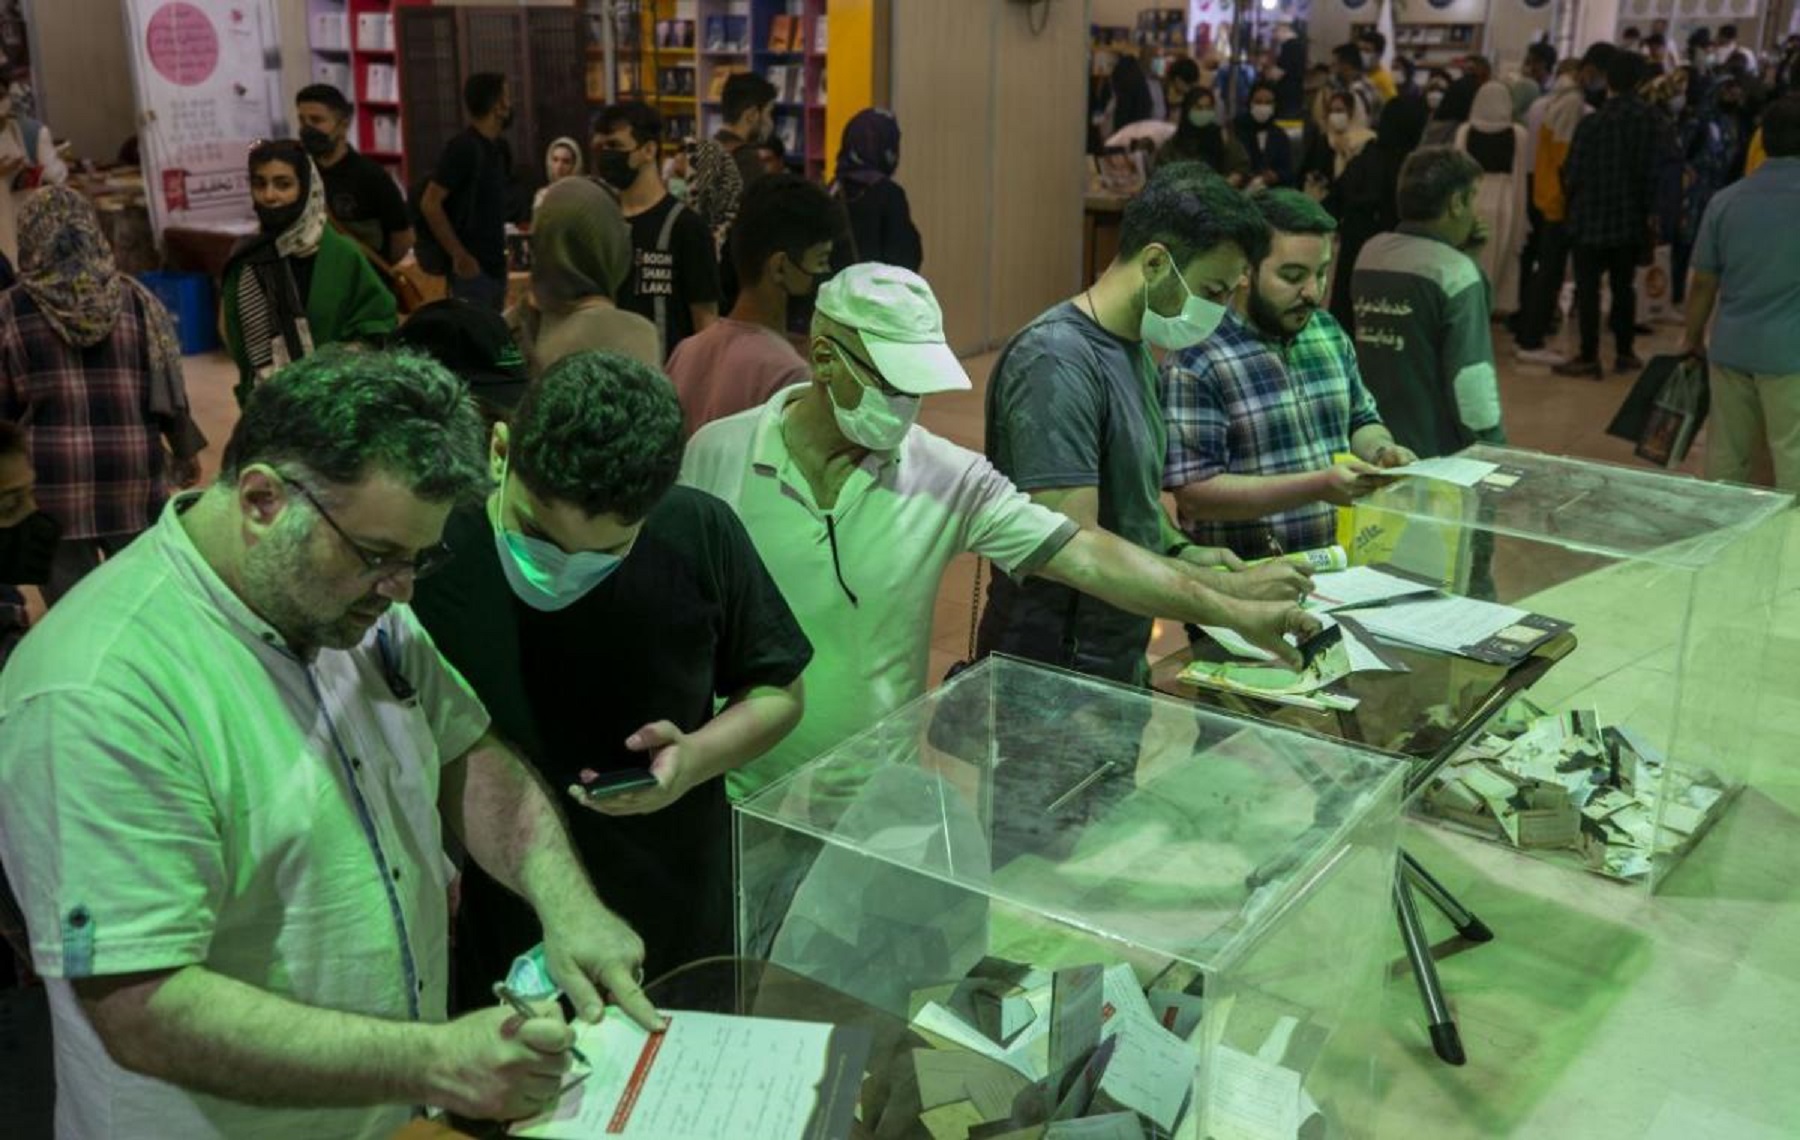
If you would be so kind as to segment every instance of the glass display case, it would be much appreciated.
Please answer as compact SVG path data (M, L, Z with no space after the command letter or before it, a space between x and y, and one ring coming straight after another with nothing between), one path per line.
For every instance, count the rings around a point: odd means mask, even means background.
M1655 889L1765 761L1777 759L1783 737L1769 731L1770 699L1794 679L1771 676L1771 616L1792 496L1665 473L1479 445L1458 456L1494 467L1467 487L1436 480L1407 478L1357 503L1347 544L1352 564L1389 566L1461 594L1569 622L1572 642L1482 734L1469 741L1420 791L1414 810L1508 845ZM1381 738L1349 737L1380 748L1429 757L1430 725L1444 721L1477 662L1441 657L1436 663L1384 682L1399 712Z
M962 1125L994 1124L996 1105L933 1104L944 1071L999 1062L993 1072L1018 1084L1013 1120L1033 1123L1079 1099L1136 1114L1145 1135L1367 1135L1374 1082L1371 1057L1388 945L1403 763L1363 748L997 656L969 670L736 807L740 954L904 1026L871 1061L861 1121L869 1136L918 1135L925 1114L959 1111Z

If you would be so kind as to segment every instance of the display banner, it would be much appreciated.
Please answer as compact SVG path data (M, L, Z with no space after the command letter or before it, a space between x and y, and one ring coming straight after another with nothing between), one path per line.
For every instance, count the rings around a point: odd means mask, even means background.
M280 62L273 0L127 0L126 9L136 91L143 171L152 221L158 232L170 225L232 230L250 227L254 220L245 161L252 142L288 134L280 96Z

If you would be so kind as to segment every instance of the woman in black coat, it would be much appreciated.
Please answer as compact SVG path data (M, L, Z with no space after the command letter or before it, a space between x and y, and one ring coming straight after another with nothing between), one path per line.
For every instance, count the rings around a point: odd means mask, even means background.
M1359 252L1369 239L1395 228L1398 223L1396 198L1400 168L1408 154L1419 147L1430 112L1424 100L1415 96L1402 96L1387 103L1381 112L1375 138L1348 163L1336 186L1339 226L1339 239L1329 311L1352 337L1356 328L1350 278Z

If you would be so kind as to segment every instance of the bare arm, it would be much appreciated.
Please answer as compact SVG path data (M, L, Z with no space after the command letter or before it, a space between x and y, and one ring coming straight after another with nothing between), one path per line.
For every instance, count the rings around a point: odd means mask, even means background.
M1708 325L1715 310L1720 289L1720 277L1695 268L1687 291L1685 351L1692 355L1704 355L1706 350Z
M1320 470L1273 476L1221 474L1176 488L1174 495L1185 516L1220 521L1249 521L1317 502L1341 503L1374 488L1374 484L1360 490L1360 481L1375 469L1361 462L1340 464Z
M798 678L786 687L756 686L732 696L719 714L693 733L683 733L664 720L642 727L625 742L631 751L652 753L651 772L658 778L658 787L593 800L571 787L571 796L584 806L606 815L644 814L665 808L694 788L737 769L769 751L799 723L803 710L802 683Z
M639 1023L654 1029L661 1021L636 984L645 949L636 935L601 903L569 839L565 824L548 790L520 758L490 733L444 770L439 802L445 820L483 870L529 901L544 927L547 960L553 975L585 1019L597 1021L601 1011L600 996L592 983L596 981Z
M384 1104L429 1104L481 1118L520 1115L556 1092L572 1036L558 1017L522 1022L497 1009L473 1014L446 1025L390 1020L307 1006L242 983L196 965L174 970L76 980L73 986L86 1014L113 1059L127 1070L210 1095L271 1107L354 1107Z
M415 234L412 228L408 228L389 234L388 243L387 258L390 264L398 265L411 251L415 243Z
M1139 616L1169 618L1197 625L1228 625L1296 666L1300 663L1296 651L1282 639L1285 634L1309 635L1318 625L1292 602L1246 601L1228 596L1206 584L1205 577L1223 578L1226 572L1211 569L1197 573L1174 560L1157 556L1104 531L1083 528L1038 572L1045 577Z

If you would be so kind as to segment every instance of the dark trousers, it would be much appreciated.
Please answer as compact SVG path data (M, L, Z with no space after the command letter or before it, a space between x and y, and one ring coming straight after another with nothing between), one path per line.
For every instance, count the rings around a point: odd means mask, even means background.
M1603 273L1609 280L1611 294L1610 323L1619 356L1632 356L1635 333L1635 294L1634 277L1637 266L1639 247L1633 244L1613 246L1576 245L1574 252L1580 343L1580 359L1598 360L1601 280Z
M1525 349L1542 348L1551 326L1565 278L1571 249L1571 241L1566 222L1546 222L1539 228L1536 272L1524 280L1528 283L1516 335L1519 346Z

